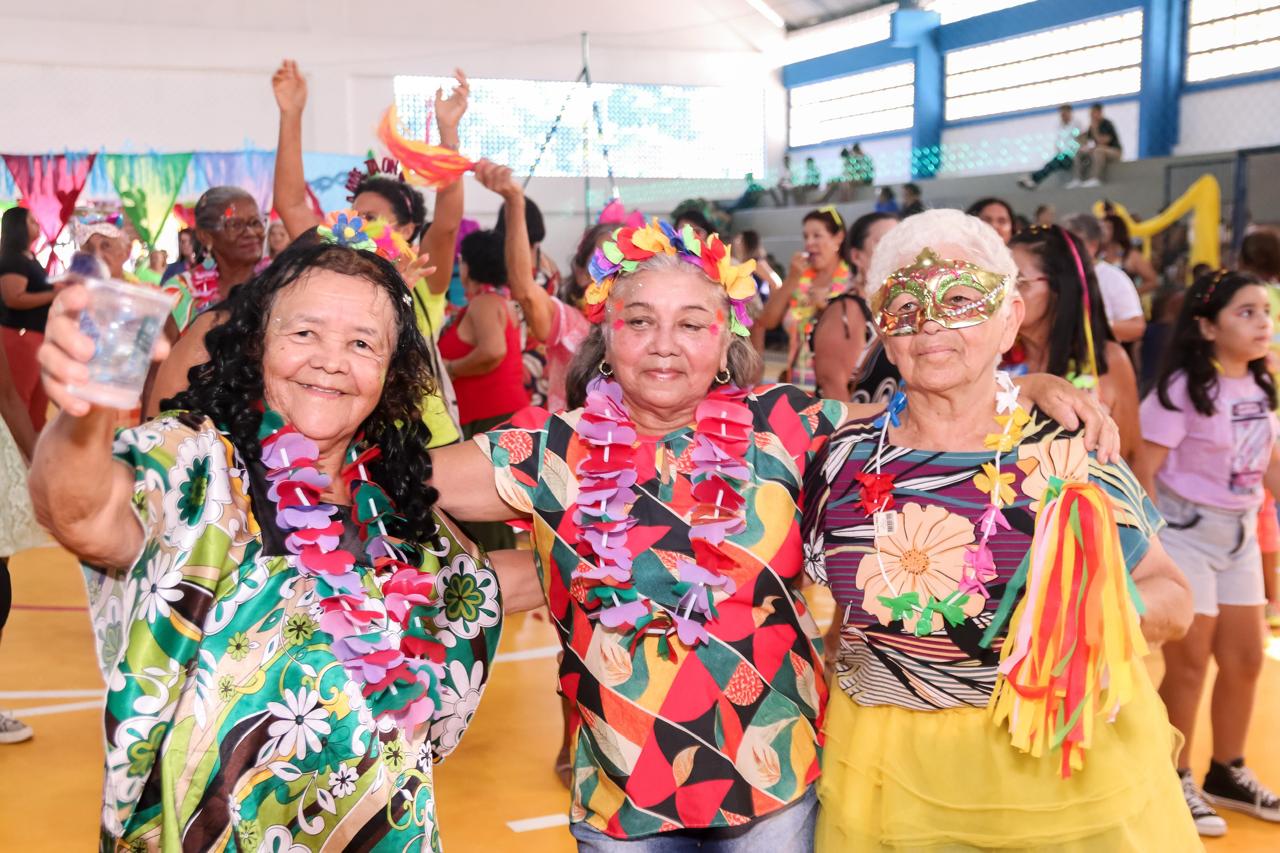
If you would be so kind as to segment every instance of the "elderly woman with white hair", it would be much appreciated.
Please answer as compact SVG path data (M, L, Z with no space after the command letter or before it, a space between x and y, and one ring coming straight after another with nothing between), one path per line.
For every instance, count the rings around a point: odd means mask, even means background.
M1198 846L1170 756L1175 736L1141 661L1147 645L1183 635L1191 619L1190 591L1154 534L1163 523L1130 470L1120 461L1104 463L1088 452L1078 433L1019 398L1017 387L996 367L1014 340L1026 309L1014 283L1019 269L993 229L957 211L937 210L911 217L881 240L868 275L869 303L886 352L906 381L884 416L851 419L835 432L807 471L803 513L806 569L834 593L841 630L828 712L817 838L819 850L943 850L999 848L1050 850L1184 850Z
M813 785L819 774L818 732L827 698L818 630L796 586L802 567L799 509L801 482L814 454L851 411L843 402L818 400L789 385L749 388L759 364L747 338L745 303L755 295L750 263L734 266L721 239L658 223L619 230L594 255L586 300L594 327L569 369L566 413L525 410L506 425L459 446L433 450L441 508L463 520L532 519L533 547L563 651L559 677L573 725L571 830L583 851L648 850L714 845L717 850L810 850L816 806ZM1054 398L1067 383L1047 378L1036 383L1037 396ZM853 414L869 416L883 407L863 406ZM1055 407L1074 422L1070 404ZM515 593L504 577L504 596Z

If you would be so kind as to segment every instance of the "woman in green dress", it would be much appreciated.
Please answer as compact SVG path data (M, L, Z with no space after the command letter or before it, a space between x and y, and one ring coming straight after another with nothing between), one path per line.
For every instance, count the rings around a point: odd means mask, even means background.
M116 414L69 395L67 385L85 380L93 345L77 328L88 295L77 285L60 294L41 355L46 388L62 410L39 444L32 475L33 496L40 519L85 565L98 656L107 682L102 849L288 849L439 850L432 791L432 765L455 748L477 705L497 646L502 611L493 567L434 506L427 432L417 409L431 381L425 345L417 330L407 288L391 264L372 253L324 242L288 250L232 298L227 321L208 333L209 362L192 369L190 386L158 418L112 436Z

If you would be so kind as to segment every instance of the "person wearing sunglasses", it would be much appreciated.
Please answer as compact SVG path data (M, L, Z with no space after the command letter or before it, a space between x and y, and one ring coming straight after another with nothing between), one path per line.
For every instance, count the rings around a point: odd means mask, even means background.
M1180 638L1192 621L1191 591L1155 535L1163 523L1125 462L1089 452L1079 435L1029 400L999 366L1028 312L1012 254L992 228L956 210L933 210L909 217L886 235L871 258L866 291L876 331L905 382L883 413L867 417L853 411L804 469L802 531L805 570L833 592L839 634L826 713L822 776L818 783L817 851L902 849L1187 850L1198 844L1169 752L1176 736L1141 659L1147 643Z

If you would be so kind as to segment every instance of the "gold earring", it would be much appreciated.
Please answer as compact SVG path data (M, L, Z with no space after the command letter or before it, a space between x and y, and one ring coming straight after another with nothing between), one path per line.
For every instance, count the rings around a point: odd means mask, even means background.
M732 376L730 372L726 367L717 373L715 380L718 384L723 385L729 384L732 378Z
M613 373L613 369L603 358L598 367L598 372L603 376L607 378L612 377Z

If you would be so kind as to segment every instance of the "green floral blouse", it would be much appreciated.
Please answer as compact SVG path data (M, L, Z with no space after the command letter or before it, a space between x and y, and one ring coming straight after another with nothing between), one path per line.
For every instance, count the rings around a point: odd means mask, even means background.
M252 504L250 479L229 440L207 419L196 429L176 417L166 416L118 434L114 455L135 472L134 507L146 541L132 569L116 573L84 565L97 650L106 683L103 850L440 850L432 788L432 766L456 747L478 705L497 646L502 617L497 579L484 557L447 518L437 514L442 546L434 551L443 606L433 628L447 650L438 714L415 731L400 730L390 719L376 719L318 625L319 607L313 580L296 572L292 555L270 556ZM382 597L371 571L364 581L375 601Z

